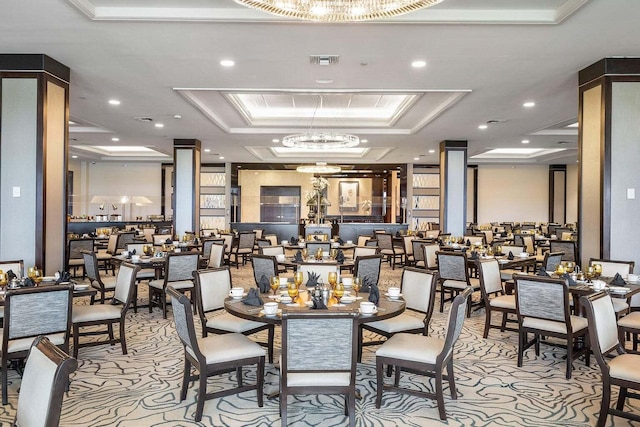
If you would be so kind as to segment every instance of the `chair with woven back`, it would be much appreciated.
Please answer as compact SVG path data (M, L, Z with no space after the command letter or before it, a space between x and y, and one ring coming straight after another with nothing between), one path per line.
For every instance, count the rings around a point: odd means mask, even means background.
M254 255L251 260L254 279L256 285L258 289L261 281L265 280L270 283L271 278L278 275L278 266L277 261L275 256L267 255Z
M440 312L443 312L445 301L452 300L469 286L475 291L480 289L480 284L478 279L474 277L470 277L467 264L467 258L465 253L461 253L448 251L438 251L436 254L438 262L438 266L439 280L441 289ZM472 301L472 295L466 299L468 305L467 316L469 317L471 313ZM450 298L446 298L446 293L450 293Z
M113 292L116 284L116 276L101 276L98 267L98 261L96 253L92 251L84 251L82 252L84 259L85 271L92 287L97 290L100 296L100 301L103 305L105 301L105 296L107 292ZM92 303L94 298L92 296Z
M211 247L214 245L224 245L224 239L220 238L203 238L202 241L202 250L200 262L200 266L207 266L211 252Z
M238 333L248 336L266 330L268 334L267 342L259 342L259 344L268 348L269 363L273 363L274 325L266 323L243 319L228 313L224 308L224 303L232 287L232 279L230 269L226 266L224 267L195 271L196 300L198 305L198 313L202 326L202 336L207 337L209 333L217 334Z
M550 240L549 243L549 250L552 252L563 252L564 254L562 260L565 261L578 262L577 256L576 241Z
M185 401L189 383L198 379L199 386L196 401L195 421L201 422L205 401L250 390L257 390L257 399L259 408L263 406L263 391L265 356L265 350L245 336L239 333L231 333L197 338L190 300L182 293L169 286L167 292L173 307L175 325L177 333L184 349L184 363L183 378L180 395L180 401ZM207 380L210 376L225 374L232 371L236 372L237 387L213 392L207 394ZM244 385L242 377L242 367L256 365L256 384ZM191 374L192 365L198 373L194 375Z
M116 254L124 250L126 250L127 246L127 244L132 243L134 243L134 239L136 235L136 233L131 231L127 231L123 232L119 232L117 235L118 237L116 247Z
M100 250L96 253L96 257L99 264L101 264L105 271L106 274L110 268L114 276L115 274L115 266L110 262L113 256L117 255L118 251L117 252L118 234L113 232L109 237L106 251Z
M414 253L414 249L412 243L417 237L413 235L410 236L406 235L402 236L403 242L403 247L405 255L405 262L407 266L415 265Z
M239 268L240 263L239 260L242 259L242 264L245 265L247 260L251 255L253 253L255 241L255 232L251 231L252 232L240 232L238 235L238 239L235 246L232 250L231 254L235 257L236 268Z
M414 267L419 268L425 268L425 263L423 246L427 241L419 239L415 239L411 241L413 255Z
M195 300L193 278L193 272L198 270L199 253L195 252L182 252L180 253L171 253L166 256L164 279L151 280L149 283L149 313L153 312L153 306L158 306L162 309L163 318L167 319L167 299L166 290L168 285L181 292L189 291L193 303Z
M375 255L367 255L359 256L355 259L353 276L361 279L363 293L364 292L368 292L367 286L378 285L382 260L382 255L379 254Z
M305 312L283 310L282 319L282 354L280 364L280 411L282 427L287 426L287 401L289 396L299 394L307 395L314 394L345 394L345 413L348 417L350 427L355 427L355 420L357 341L357 311L341 312L321 310ZM331 351L326 351L329 342Z
M67 247L65 261L65 271L70 272L73 268L73 274L75 277L77 268L82 267L83 271L82 277L86 277L86 272L84 266L84 259L81 251L93 251L94 245L94 238L82 238L80 239L69 239L67 242Z
M402 264L405 252L403 247L398 247L394 245L393 238L392 234L383 232L375 234L378 241L378 247L380 248L380 252L387 260L391 265L392 269L396 269L395 268L396 263L398 259Z

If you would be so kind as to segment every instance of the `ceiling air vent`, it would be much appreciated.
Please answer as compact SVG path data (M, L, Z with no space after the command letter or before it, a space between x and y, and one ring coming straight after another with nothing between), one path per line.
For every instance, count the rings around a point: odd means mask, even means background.
M339 55L310 55L310 64L315 65L328 65L337 64L339 61Z
M134 117L135 120L143 122L153 122L153 119L149 117Z
M570 141L558 141L557 144L570 144Z
M508 120L500 119L491 119L493 120L489 120L485 123L490 124L498 124L506 122Z

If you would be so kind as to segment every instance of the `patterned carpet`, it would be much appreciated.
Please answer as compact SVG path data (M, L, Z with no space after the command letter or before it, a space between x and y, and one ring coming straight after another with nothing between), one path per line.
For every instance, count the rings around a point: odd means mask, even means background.
M488 340L481 337L485 312L479 311L466 321L454 358L458 400L444 399L449 422L440 422L434 401L388 392L383 395L382 409L375 409L375 347L365 347L363 363L358 366L357 385L363 398L356 403L356 419L359 426L539 426L595 426L601 393L600 373L594 361L589 369L582 361L576 361L572 380L564 379L565 350L543 345L541 357L536 358L532 348L526 354L523 368L516 368L517 338L516 333L491 330ZM279 425L278 400L266 400L263 409L257 406L255 391L205 402L203 423L194 423L196 385L192 385L184 402L178 402L183 357L182 348L170 319L164 321L158 308L151 315L146 308L137 313L129 312L127 326L128 355L123 357L119 345L84 348L80 350L78 371L73 374L69 392L63 403L62 426L264 426ZM297 396L289 400L289 417L291 426L347 426L341 396ZM20 381L15 371L9 371L9 404L0 410L0 422L6 426L13 420ZM253 286L251 270L248 266L238 270L232 268L234 285ZM403 373L402 384L421 389L433 389L427 378ZM399 283L401 269L393 271L385 265L381 278L382 289ZM278 389L278 372L274 366L267 364L265 393ZM235 383L235 373L209 380L209 392ZM445 317L436 311L431 323L432 335L442 336ZM610 417L607 426L630 426L629 421ZM255 370L244 370L246 381L255 381ZM140 295L146 296L146 289L141 289ZM280 343L278 330L276 347Z

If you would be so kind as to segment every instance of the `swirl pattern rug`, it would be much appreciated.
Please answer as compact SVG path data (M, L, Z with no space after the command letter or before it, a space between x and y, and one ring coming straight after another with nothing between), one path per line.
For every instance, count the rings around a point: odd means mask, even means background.
M435 401L388 391L384 393L381 410L375 408L375 347L365 347L362 364L358 365L357 386L363 398L356 403L356 424L367 427L390 426L590 426L595 425L602 392L600 372L593 358L591 368L581 360L575 361L572 379L567 381L564 375L566 350L542 344L539 358L531 348L526 352L523 368L516 367L517 333L491 330L488 339L482 339L484 311L480 309L465 321L463 332L455 348L454 362L458 399L453 401L445 384L445 404L448 420L440 422ZM170 309L167 321L156 307L151 315L144 307L136 313L130 310L127 317L126 332L129 355L123 356L119 345L81 348L79 352L79 369L72 375L69 391L63 402L61 426L269 426L280 424L278 399L265 399L264 407L258 408L255 391L206 401L202 423L194 423L196 384L191 384L184 402L179 401L183 362L183 350L174 328ZM289 426L347 426L342 396L291 396L288 403ZM13 421L21 379L14 370L9 370L9 404L0 409L0 424L7 427ZM422 390L433 390L433 379L403 372L400 384ZM233 283L248 288L255 286L250 265L237 269L232 266ZM400 284L401 268L392 270L385 264L381 274L381 289ZM278 390L278 366L266 363L265 394ZM208 379L208 391L215 391L235 384L235 373ZM446 317L436 309L430 327L430 335L443 336ZM630 421L609 417L606 426L632 426ZM255 382L256 369L244 369L244 382ZM141 304L148 293L143 283L139 292ZM276 331L276 361L279 354L280 336ZM633 411L640 412L640 404L632 401ZM617 398L618 390L614 387L612 401ZM87 304L81 300L75 304Z

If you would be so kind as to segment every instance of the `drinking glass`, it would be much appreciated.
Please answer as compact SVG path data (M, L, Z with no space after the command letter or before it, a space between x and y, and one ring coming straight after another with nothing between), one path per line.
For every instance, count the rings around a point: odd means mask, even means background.
M43 274L42 270L36 268L34 272L34 274L33 279L36 284L39 284L43 279Z
M573 273L575 269L575 263L570 261L568 261L565 266L566 272L571 273Z
M336 299L339 304L340 302L340 301L344 294L344 285L341 283L337 283L333 291L333 295Z
M602 273L602 268L601 264L594 264L593 267L595 275L595 277L599 277Z
M279 278L278 276L272 276L270 282L270 287L273 292L274 295L276 295L276 291L278 290L280 285Z
M322 248L318 248L315 254L315 259L319 261L320 260L322 260L323 256L323 252Z
M304 274L302 271L298 271L294 273L294 281L295 285L299 288L302 283L303 283L304 279Z
M296 284L294 283L289 283L287 288L288 294L292 299L292 302L295 301L295 300L298 295L298 288Z
M33 279L34 279L36 274L36 267L30 267L28 268L27 277Z
M330 250L330 257L334 260L336 259L338 251L336 251L338 250L334 248Z
M354 277L353 280L352 289L354 290L356 299L358 296L358 292L360 291L361 287L361 281L360 277Z
M332 286L334 289L337 282L337 272L329 272L328 275L328 280L331 286Z
M0 288L4 288L8 283L8 278L7 274L0 270Z
M301 252L302 256L303 259L306 260L308 256L308 252L307 248L303 248Z

